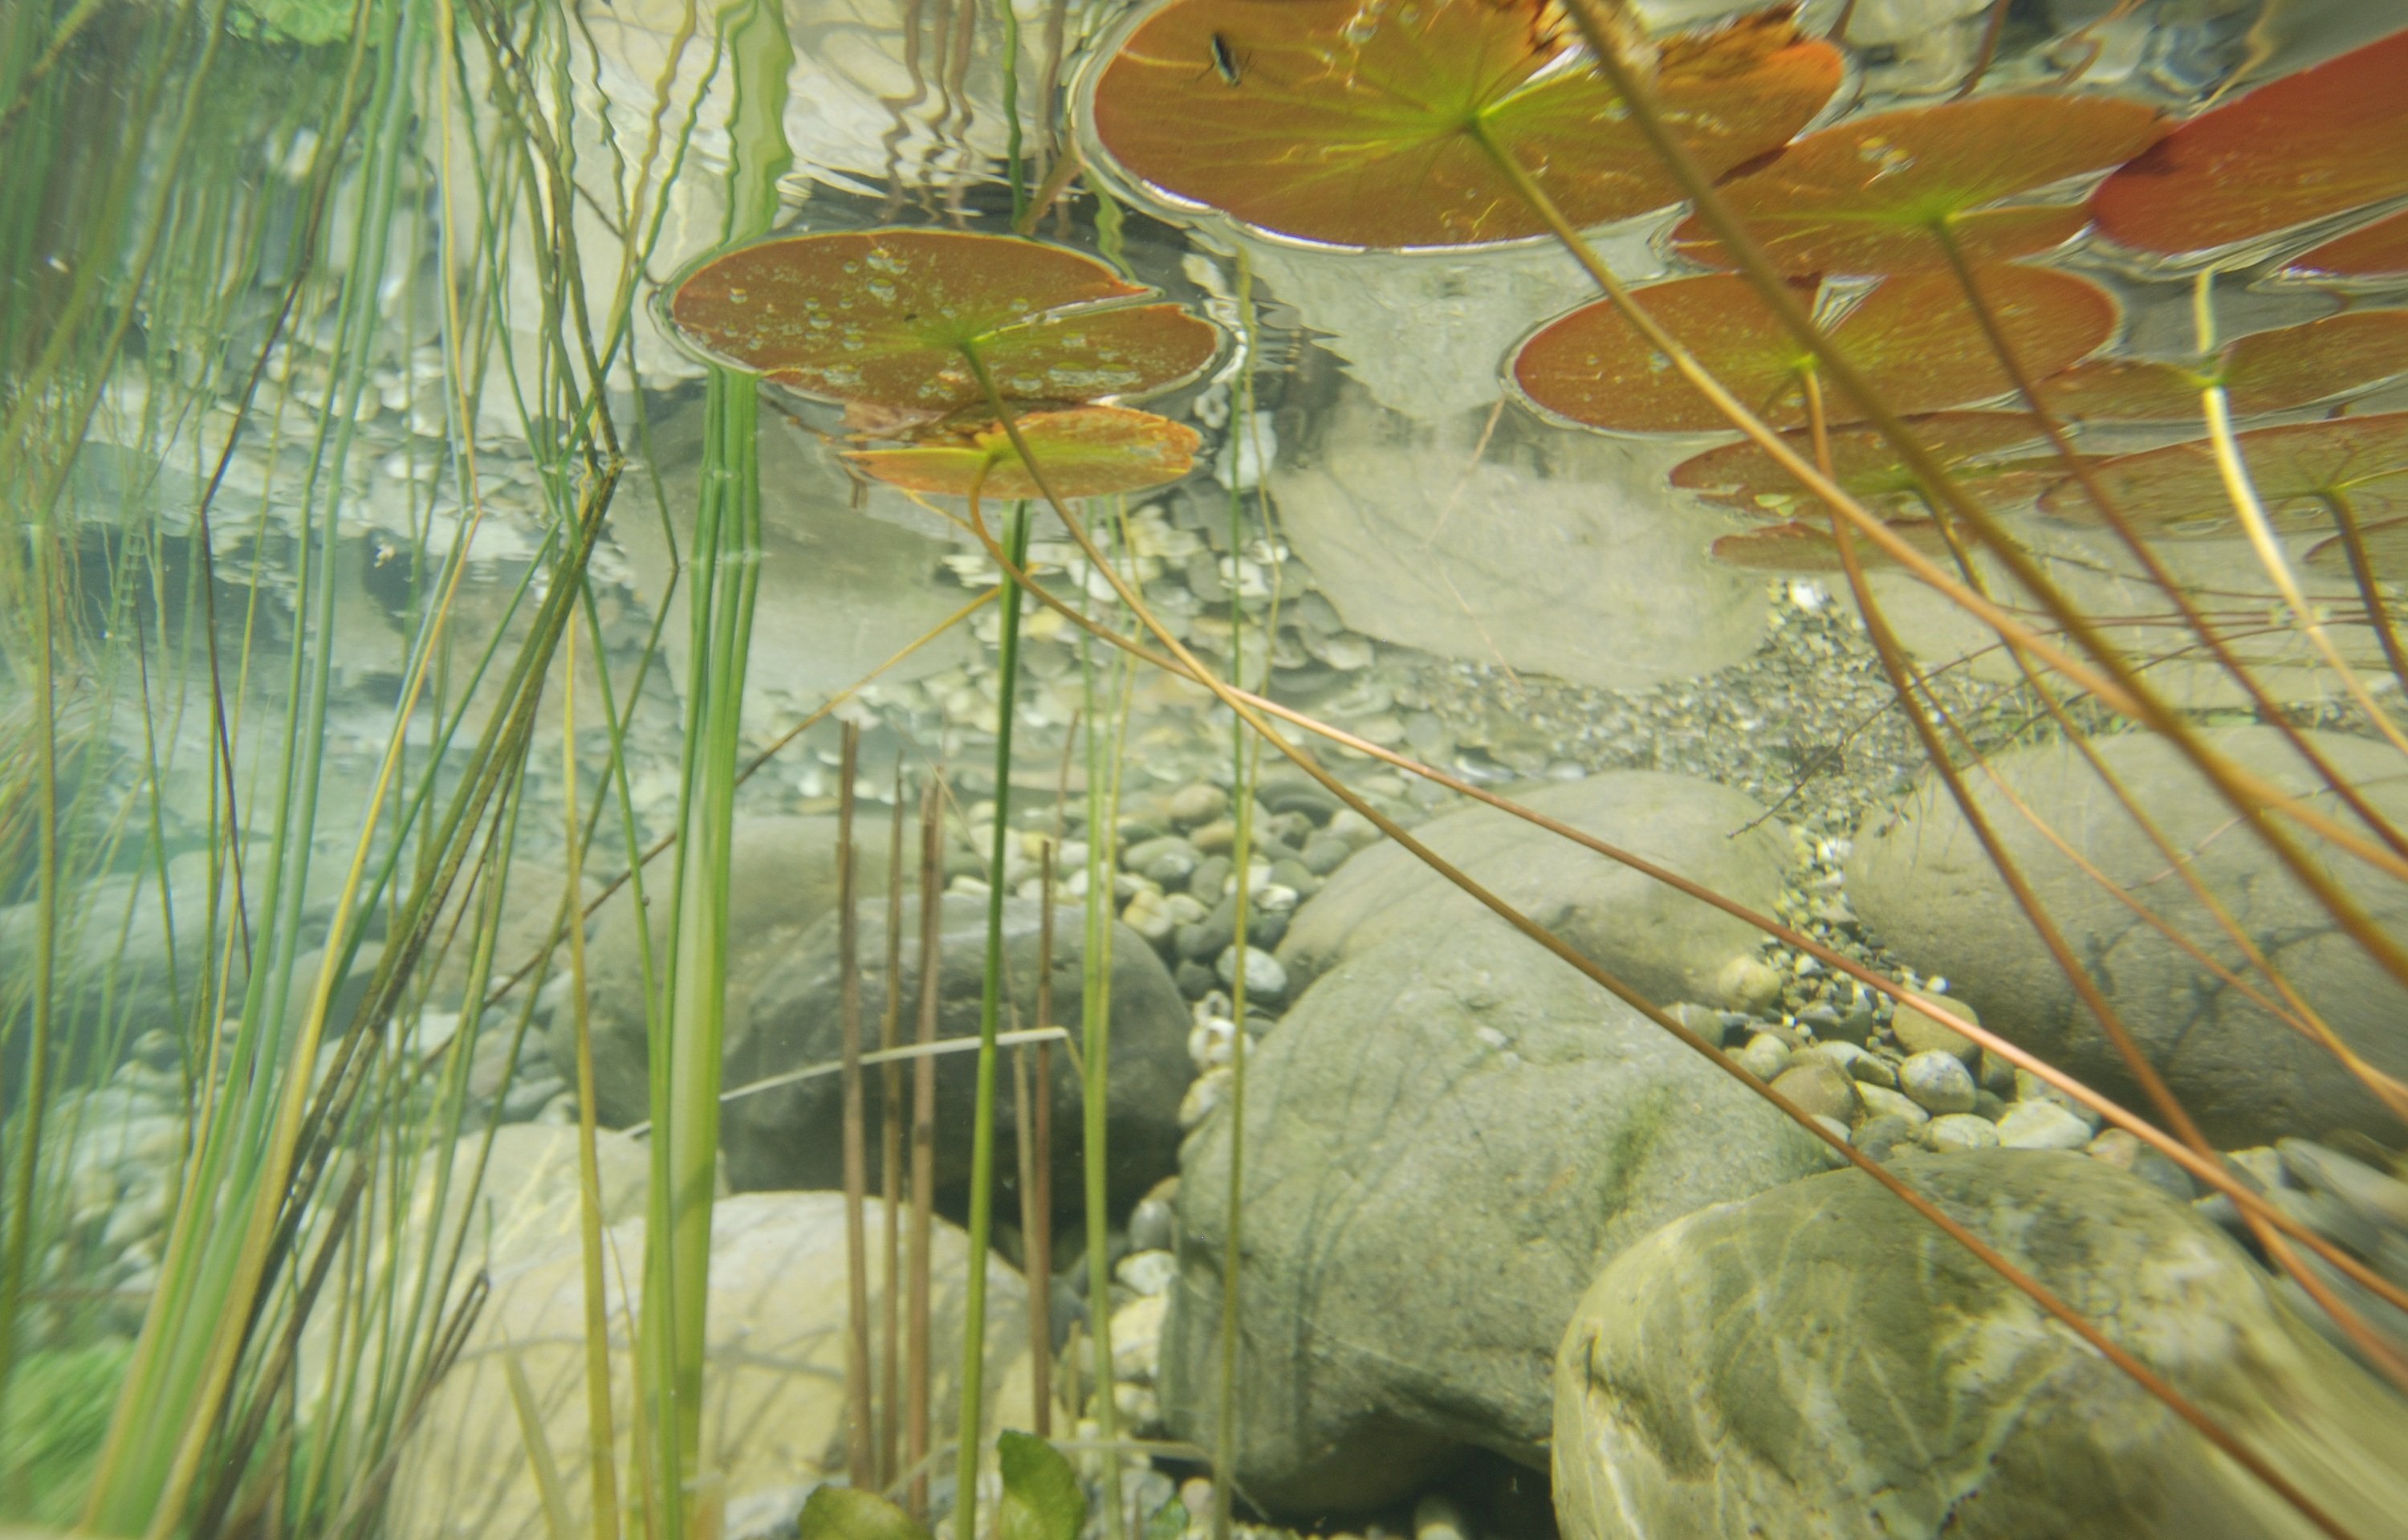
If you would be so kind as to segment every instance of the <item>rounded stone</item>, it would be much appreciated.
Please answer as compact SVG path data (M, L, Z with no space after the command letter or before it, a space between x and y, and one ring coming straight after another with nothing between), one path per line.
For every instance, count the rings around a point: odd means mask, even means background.
M1243 951L1246 988L1250 996L1269 1000L1283 999L1287 985L1286 973L1274 957L1255 947L1250 946ZM1215 966L1215 972L1222 983L1232 987L1237 985L1240 950L1232 944L1222 953Z
M1996 1147L2001 1143L1998 1131L1990 1122L1971 1114L1954 1113L1936 1116L1924 1130L1924 1143L1932 1150L1942 1152Z
M1801 1055L1770 1082L1770 1087L1812 1115L1835 1120L1843 1130L1860 1105L1854 1082L1834 1065L1817 1056Z
M1937 1115L1972 1113L1978 1089L1964 1063L1953 1054L1938 1049L1915 1053L1899 1067L1900 1089L1928 1112Z
M2093 1135L2087 1124L2066 1109L2050 1101L2026 1101L2012 1105L1995 1127L2001 1145L2018 1149L2079 1151L2086 1146Z
M1226 790L1208 783L1194 783L1180 788L1168 799L1166 811L1174 823L1183 826L1193 826L1207 823L1222 814L1230 804Z
M1890 1029L1903 1049L1910 1055L1939 1051L1954 1056L1971 1067L1983 1051L1975 1042L1913 1005L1900 1001L1895 1009ZM1951 997L1911 995L1911 999L1929 1000L1975 1025L1981 1025L1980 1017L1970 1004Z
M1751 956L1733 958L1722 971L1716 979L1716 988L1723 1004L1729 1009L1754 1014L1766 1010L1780 999L1782 981L1780 972L1760 957Z
M1769 1033L1757 1033L1736 1057L1739 1065L1758 1079L1770 1082L1783 1073L1792 1056L1792 1051L1785 1042Z
M1872 1117L1892 1116L1903 1119L1910 1126L1918 1129L1930 1119L1929 1112L1909 1097L1898 1091L1869 1083L1859 1082L1857 1091L1868 1115Z

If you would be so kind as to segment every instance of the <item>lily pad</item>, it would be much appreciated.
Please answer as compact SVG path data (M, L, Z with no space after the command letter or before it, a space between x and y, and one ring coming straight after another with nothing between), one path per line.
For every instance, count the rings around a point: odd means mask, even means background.
M2284 277L2310 280L2355 280L2408 276L2408 210L2386 217L2320 244L2285 264L2281 271Z
M1070 402L1152 395L1196 377L1216 355L1219 335L1211 324L1174 303L1144 303L1154 294L1096 260L1068 250L1008 237L919 228L787 237L743 247L703 263L678 285L668 309L680 334L705 355L821 399L934 417L985 400L966 353L974 348L1009 400Z
M2359 534L2371 572L2376 579L2395 582L2408 577L2408 517L2387 519L2360 526ZM2337 534L2311 548L2304 558L2309 567L2344 575L2352 571L2344 537Z
M2408 411L2260 428L2239 436L2236 440L2260 501L2276 528L2288 532L2326 530L2334 525L2329 498L2344 496L2364 524L2408 513ZM2241 534L2209 441L2187 442L2106 460L2095 471L2101 490L2123 515L2142 531L2167 538L2210 538ZM2042 499L2042 511L2075 522L2096 522L2095 511L2081 488L2069 482L2053 487Z
M1793 521L1720 537L1710 545L1711 556L1724 564L1747 569L1784 572L1832 573L1845 570L1837 544L1827 525ZM1891 522L1888 527L1935 562L1953 562L1953 554L1936 520ZM1860 534L1855 543L1861 564L1871 570L1899 566L1886 552Z
M1523 344L1511 367L1514 382L1538 408L1575 423L1619 431L1694 433L1727 425L1707 398L1681 378L1607 302L1599 301L1548 323ZM1885 279L1830 330L1833 339L1895 411L1932 412L2004 395L2013 388L1952 274L1925 272ZM1801 426L1806 420L1800 374L1810 360L1746 281L1735 275L1709 275L1639 290L1638 302L1690 350L1715 378L1775 427ZM2036 376L2055 373L2099 347L2114 330L2117 309L2106 292L2083 278L2045 269L2006 266L1984 270L1977 280L2017 358ZM1827 419L1835 425L1861 419L1863 408L1836 393L1827 396Z
M2100 230L2126 247L2162 253L2221 248L2408 192L2408 31L2402 31L2307 70L2262 85L2185 123L2105 180L2091 199Z
M1964 490L1992 507L2037 494L2062 472L2052 456L2041 466L2024 462L1985 464L2012 450L2031 448L2042 434L2033 418L2013 412L1948 412L1914 419L1907 425ZM1786 508L1807 497L1804 488L1768 453L1752 442L1742 441L1706 452L1676 466L1670 478L1673 485L1695 490L1729 506L1756 511ZM1828 436L1834 474L1843 488L1870 508L1896 509L1920 508L1922 485L1878 430L1858 427L1836 430ZM1811 464L1814 453L1810 433L1793 429L1783 437Z
M1090 108L1094 133L1119 166L1177 202L1217 209L1258 229L1303 240L1355 247L1467 245L1531 237L1546 229L1492 158L1489 143L1530 171L1574 224L1594 224L1671 205L1682 195L1609 88L1573 51L1570 24L1543 0L1419 0L1412 4L1366 4L1359 0L1172 0L1135 28L1096 79ZM1825 103L1842 79L1841 55L1828 43L1800 37L1785 7L1705 35L1664 39L1655 86L1668 118L1710 175L1719 175L1787 141Z
M2118 166L2152 144L2164 131L2158 114L2139 103L2100 96L2003 94L1870 115L1809 136L1723 187L1723 197L1784 273L1895 274L1947 265L1938 230L1950 231L1971 263L1996 262L2057 246L2089 222L2087 208L2075 204L2017 204L2004 200L2072 176ZM1694 214L1674 231L1674 246L1683 255L1710 266L1733 266L1719 242Z
M1186 425L1149 413L1116 407L1087 406L1064 410L1029 412L1017 418L1021 432L1055 493L1066 499L1139 491L1179 480L1190 470L1201 437ZM994 498L1033 497L1043 494L998 422L943 437L924 439L902 448L851 452L845 457L867 475L898 487L927 494Z
M2202 417L2200 394L2214 379L2222 378L2232 412L2243 416L2295 409L2379 381L2408 368L2408 310L2368 309L2341 312L2299 325L2249 334L2231 342L2211 367L2153 360L2106 359L2089 361L2042 382L2041 393L2052 410L2071 421L2187 421Z

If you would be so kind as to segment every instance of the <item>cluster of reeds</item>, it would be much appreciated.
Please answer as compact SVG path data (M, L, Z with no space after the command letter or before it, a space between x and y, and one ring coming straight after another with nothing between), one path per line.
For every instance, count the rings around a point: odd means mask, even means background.
M624 755L655 646L629 672L607 648L587 567L607 517L652 516L624 499L642 394L623 391L668 187L677 176L724 175L724 245L740 249L770 231L796 153L783 137L794 45L771 0L736 0L680 33L640 144L611 141L607 254L578 210L591 197L568 130L575 10L483 0L362 0L346 43L280 68L294 44L236 44L223 0L151 9L79 0L9 7L0 20L0 896L22 900L36 927L25 976L1 980L0 1403L36 1392L97 1331L45 1269L71 1227L60 1130L67 1091L123 1057L108 969L68 969L111 917L71 897L97 873L129 869L167 896L166 808L194 805L208 832L200 924L166 920L191 1141L177 1173L175 1216L87 1473L52 1516L97 1533L363 1533L374 1524L399 1444L473 1325L482 1286L466 1203L481 1174L466 1073L480 1033L529 1030L538 988L557 971L578 1026L592 1525L596 1533L715 1533L714 1489L702 1463L703 1384L731 837L738 786L821 712L748 759L741 720L761 518L755 381L725 363L708 386L697 489L649 488L695 503L695 535L681 554L691 633L679 798L670 828L639 819ZM1672 191L1808 363L1798 371L1806 435L1785 434L1713 374L1595 253L1536 166L1476 117L1470 152L1529 228L1552 235L1626 324L1817 511L1900 712L2144 1097L2132 1108L1944 1011L1934 1013L2232 1198L2267 1254L2407 1389L2408 1355L2336 1291L2322 1268L2407 1309L2408 1296L2363 1261L2235 1180L2126 1030L1984 820L1971 786L1981 758L1935 708L1936 694L1886 620L1867 560L1876 553L1996 632L2057 728L2088 751L2077 699L2171 743L2287 873L2391 976L2408 985L2408 954L2329 874L2326 856L2408 878L2408 841L2294 735L2304 760L2358 821L2344 823L2222 757L2136 656L2054 581L1819 322L1667 116L1654 72L1659 55L1622 6L1530 7L1529 47L1566 21ZM1084 497L978 349L962 346L986 436L943 451L971 455L964 525L995 562L1005 597L969 1225L974 1258L992 1234L1016 639L1025 605L1057 612L1083 638L1084 1014L1079 1030L1087 1235L1109 1230L1103 1143L1114 824L1133 671L1193 680L1228 712L1245 871L1247 792L1268 746L1548 951L1707 1058L1949 1233L2315 1522L2346 1533L2313 1498L2036 1279L1647 999L1459 871L1362 798L1308 744L1321 740L1547 827L1895 997L1899 986L1775 920L1506 798L1311 718L1268 695L1268 661L1207 666L1145 602L1104 497ZM916 1041L902 1043L900 861L906 797L898 775L884 1018L874 1049L860 1018L848 877L843 1065L852 1312L848 1446L855 1479L926 1513L932 1473L968 1473L988 1438L982 1390L984 1269L971 1268L958 1426L948 1446L929 1424L928 1280L941 795L924 776ZM644 943L652 1166L624 1469L611 1399L580 878L589 865L669 916L665 944ZM397 309L437 367L409 376L447 458L416 496L401 640L393 656L340 657L345 473ZM2284 706L2078 453L1956 252L1946 264L1996 365L2091 509L2164 596L2174 649L2208 658L2287 731ZM2364 627L2400 657L2380 574L2353 548L2361 605L2323 615L2300 593L2269 532L2217 378L2200 384L2235 516L2323 668L2395 747L2392 711L2330 635ZM543 541L496 623L457 620L479 529L480 416L514 421L542 468ZM566 855L552 943L532 958L496 955L542 731L557 719ZM180 532L132 510L104 524L68 495L105 412L119 438L184 461L201 493ZM1066 209L1079 157L1057 122L1061 26L1047 29L1036 154L1024 156L1019 43L1007 6L1013 224ZM1942 540L1937 554L1849 490L1834 463L1826 401L1845 398L1908 473ZM395 681L381 753L359 795L330 799L330 707L348 670ZM1089 1367L1071 1366L1073 1400L1097 1424L1111 1533L1124 1524L1100 1244L1087 1257ZM737 79L724 172L686 162L699 107L680 70L688 48ZM2380 1096L2408 1109L2408 1091L2338 1045L2277 966L2210 903L2282 1011ZM1218 1446L1233 1447L1244 1164L1232 1155ZM910 1278L874 1317L867 1288L867 1111L882 1107L885 1276ZM1111 601L1064 596L1027 569L1037 505L1050 510ZM1041 1356L1048 1133L1023 1142L1032 1324ZM410 1041L436 965L465 957L465 1011L434 1045ZM256 507L237 506L226 482L248 437L266 435L275 470ZM1025 1133L1044 1126L1051 1020L1039 1020ZM860 767L849 734L841 766L846 871ZM1019 478L999 533L980 511L989 477ZM464 1217L445 1234L412 1230L410 1194ZM955 1536L981 1533L976 1483L956 1480ZM1240 90L1248 65L1213 34L1219 87ZM1241 969L1231 1110L1242 1126L1244 982ZM573 681L591 671L603 720L581 720ZM258 575L288 562L289 617ZM0 1469L12 1503L50 1472ZM366 992L350 1014L334 1009L348 977Z

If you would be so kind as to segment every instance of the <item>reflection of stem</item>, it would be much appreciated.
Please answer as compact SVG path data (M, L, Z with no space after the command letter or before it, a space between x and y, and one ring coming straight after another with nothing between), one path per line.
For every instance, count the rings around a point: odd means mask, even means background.
M2362 526L2346 494L2337 489L2329 489L2321 495L2334 516L2354 579L2366 608L2367 617L2396 679L2408 690L2408 663L2380 592L2362 537Z
M2070 1329L2215 1446L2336 1540L2351 1540L2309 1497L2167 1382L2000 1252L1782 1094L1742 1069L1730 1057L1570 944L1450 863L1368 802L1273 727L1265 713L1211 671L1167 628L1120 576L1104 564L1082 525L1071 516L1025 443L1015 417L981 365L981 384L1035 482L1082 551L1135 614L1194 678L1300 769L1418 860L1746 1087L1859 1171L1869 1175L1976 1257L1985 1266ZM1013 582L1033 590L1021 563L1005 567Z
M1968 75L1949 100L1962 100L1978 87L1994 60L2010 6L2010 0L1992 0L1975 60Z

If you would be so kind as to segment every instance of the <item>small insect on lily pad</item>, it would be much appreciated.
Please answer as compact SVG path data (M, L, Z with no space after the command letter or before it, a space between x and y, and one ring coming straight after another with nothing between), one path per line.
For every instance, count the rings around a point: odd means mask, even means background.
M2408 277L2408 211L2395 213L2318 245L2284 264L2281 276L2306 281L2373 280Z
M2042 432L2032 417L2010 412L1945 412L1911 420L1908 425L1918 441L1969 495L1992 507L2035 495L2062 472L2052 456L2043 468L2024 463L1985 464L2012 450L2033 450ZM1712 450L1683 462L1670 474L1672 485L1696 490L1718 502L1753 511L1786 509L1809 497L1803 487L1772 456L1752 442L1742 441ZM1828 435L1833 471L1842 489L1878 511L1904 511L1923 507L1922 483L1901 460L1894 446L1875 428L1840 428ZM1803 460L1813 464L1815 450L1809 432L1793 430L1782 436Z
M1728 425L1723 416L1605 300L1549 322L1524 343L1511 366L1514 384L1541 410L1584 425L1631 432L1697 432ZM1919 414L2002 396L2013 387L1952 273L1912 273L1882 281L1828 331L1834 342L1896 411ZM1800 426L1807 421L1801 378L1810 359L1744 278L1712 274L1638 290L1635 299L1738 398L1775 427ZM1977 282L2016 356L2035 376L2057 372L2097 348L2114 331L2117 307L2103 290L2078 276L2007 265L1980 272ZM1835 425L1861 419L1864 409L1835 393L1826 396L1827 418Z
M2079 232L2090 219L2082 203L2012 203L2016 195L2068 178L2117 166L2146 148L2164 131L2158 114L2142 104L2105 97L2004 94L1866 116L1811 135L1724 186L1723 197L1784 273L1892 274L1946 266L1943 230L1974 265L2000 261L2055 247ZM1733 266L1719 241L1694 214L1674 231L1674 244L1683 255L1711 266Z
M2049 409L2069 421L2196 421L2203 416L2201 392L2220 378L2232 413L2243 416L2290 410L2359 389L2408 369L2408 310L2369 309L2340 312L2293 326L2255 333L2234 339L2212 367L2139 359L2100 359L2084 363L2040 383L2040 391Z
M1411 5L1337 0L1171 0L1139 24L1096 79L1090 116L1095 135L1118 167L1180 204L1214 208L1255 228L1302 240L1354 247L1465 245L1530 237L1546 229L1495 157L1510 154L1578 226L1624 218L1672 204L1683 195L1612 91L1575 50L1570 22L1547 0L1418 0ZM1842 79L1842 58L1829 44L1799 36L1789 7L1778 7L1710 33L1664 39L1653 83L1667 118L1710 176L1719 175L1785 142L1823 106Z
M1200 436L1183 425L1150 413L1114 407L1088 406L1061 410L1028 412L1015 421L1054 494L1066 499L1140 491L1179 480L1192 468ZM850 452L845 458L866 474L892 485L926 494L993 498L1036 497L1044 494L1000 423L991 423L955 434L924 439L907 447Z
M1709 547L1712 557L1727 565L1753 570L1830 574L1845 570L1840 551L1828 525L1792 521L1720 537ZM1919 553L1938 563L1953 563L1954 557L1937 520L1890 522L1886 526ZM1887 552L1858 531L1854 543L1861 565L1870 569L1892 569L1899 565Z
M2363 524L2408 513L2408 411L2275 426L2243 433L2235 439L2261 505L2276 528L2289 533L2334 528L2333 500L2344 499ZM2096 481L2115 509L2142 532L2166 538L2215 538L2243 533L2209 441L2183 443L2106 460L2096 467ZM2042 511L2072 522L2096 523L2096 512L2080 487L2067 482L2052 488L2042 499Z
M1192 379L1213 359L1220 340L1215 327L1174 303L1147 302L1155 292L1129 281L1104 263L1071 251L1008 237L923 228L790 236L746 246L704 262L678 285L668 309L686 342L717 363L753 372L818 399L936 417L986 399L968 360L974 351L1008 401L1076 401L1150 396Z
M2408 192L2408 31L2402 31L2306 70L2266 83L2185 123L2105 180L2091 199L2100 230L2125 247L2159 253L2222 248Z

